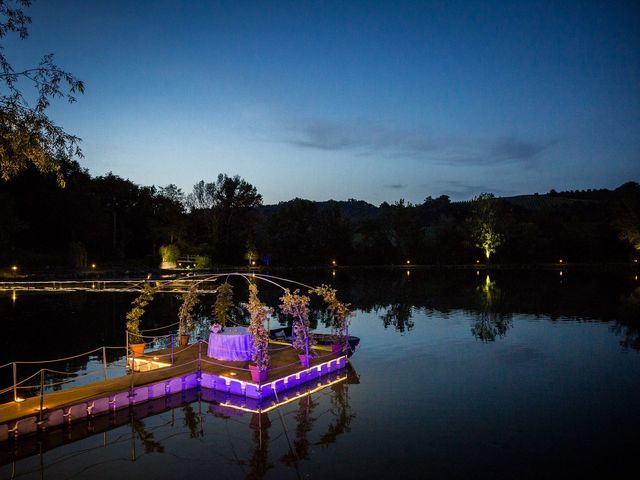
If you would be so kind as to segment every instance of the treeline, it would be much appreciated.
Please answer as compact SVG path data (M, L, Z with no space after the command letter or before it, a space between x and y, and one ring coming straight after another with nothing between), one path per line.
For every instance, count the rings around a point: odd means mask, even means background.
M613 190L604 189L499 198L484 194L470 202L451 202L447 196L427 197L422 204L413 204L403 201L375 206L359 200L315 202L298 198L275 205L262 206L262 198L255 187L238 176L219 175L213 182L198 182L188 194L173 185L158 188L138 185L112 174L93 177L75 163L65 167L66 188L60 188L55 179L30 170L0 185L0 267L16 263L36 268L57 267L88 268L92 263L129 264L134 261L151 266L189 254L203 266L252 264L259 265L346 265L431 264L465 264L488 261L502 263L593 262L620 262L632 260L640 248L640 186L633 181Z

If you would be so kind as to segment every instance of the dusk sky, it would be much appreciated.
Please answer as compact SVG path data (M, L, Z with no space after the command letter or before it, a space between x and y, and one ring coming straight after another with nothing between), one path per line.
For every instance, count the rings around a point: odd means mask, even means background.
M303 2L37 1L26 11L33 19L28 40L20 41L14 35L3 39L7 56L17 70L34 65L44 53L54 52L57 63L86 82L86 92L75 105L56 102L50 115L69 132L81 136L85 158L79 162L95 176L111 171L138 184L164 186L173 182L188 193L198 180L214 181L218 173L238 174L257 187L267 204L298 197L316 200L358 198L377 204L402 198L420 203L428 196L449 195L454 199L469 199L484 190L504 195L599 187L613 188L640 177L640 2L454 2Z

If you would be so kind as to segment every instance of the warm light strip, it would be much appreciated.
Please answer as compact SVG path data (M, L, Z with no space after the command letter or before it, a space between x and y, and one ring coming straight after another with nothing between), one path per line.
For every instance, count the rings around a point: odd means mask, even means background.
M303 371L310 371L316 369L320 375L321 371L321 367L325 365L329 368L329 366L332 362L336 362L336 365L338 365L340 359L344 357L346 359L345 355L332 359L327 362L312 366ZM230 378L223 375L218 375L218 377L223 378L228 386L232 380L233 381L240 383L242 387L246 388L246 385L252 385L259 388L259 385L255 383L239 380L234 378ZM286 384L288 378L295 374L291 374L261 385L262 389L270 384L275 391L275 384L279 381L283 380ZM299 376L301 372L296 372L295 375L297 380L299 380Z
M167 363L154 360L140 359L134 359L134 368L138 367L139 369L141 365L149 365L149 364L157 366L157 368L164 368L169 367L172 365L169 363ZM131 362L127 362L128 364Z
M346 380L348 376L344 376L326 384L317 387L311 390L300 394L296 396L271 406L263 410L255 410L244 407L241 407L226 403L221 403L220 406L227 407L246 412L253 413L267 413L275 409L299 399L305 396L315 393L328 387Z

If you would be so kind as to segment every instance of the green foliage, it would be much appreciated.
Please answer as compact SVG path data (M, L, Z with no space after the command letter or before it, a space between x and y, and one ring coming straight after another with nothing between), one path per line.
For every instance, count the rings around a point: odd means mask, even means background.
M270 357L268 352L269 340L269 336L264 324L265 320L272 314L272 310L262 303L258 297L258 287L253 283L249 283L249 299L247 304L247 308L250 314L251 320L248 328L253 337L252 360L254 364L258 366L260 370L264 370L268 368L270 363Z
M617 200L615 208L615 223L618 233L620 239L629 243L636 251L640 252L640 185L635 182L630 182L617 189Z
M153 300L153 296L156 290L150 283L145 283L145 284L139 296L133 300L131 310L126 315L127 322L126 325L130 343L143 343L144 341L141 335L140 326L141 319L145 312L146 306Z
M198 284L194 283L182 297L182 303L179 309L178 315L179 319L179 335L190 335L195 328L196 324L194 311L199 302Z
M198 269L206 269L210 267L211 262L209 256L205 255L196 255L195 260L195 268Z
M302 354L309 355L309 348L316 344L309 332L309 307L310 297L300 294L299 290L295 290L292 294L289 289L285 289L285 293L280 299L282 302L279 307L281 312L286 315L290 315L294 318L293 327L294 338L293 347Z
M471 230L471 234L476 246L482 249L488 262L491 254L495 253L497 248L502 244L504 236L498 232L498 215L495 196L490 193L483 193L474 199L474 203L472 216L470 220Z
M163 263L173 263L177 262L178 258L179 258L181 253L179 247L175 244L170 244L168 245L163 245L159 247L159 253L161 256Z
M348 329L349 322L349 318L352 314L348 305L338 300L336 295L337 290L327 285L323 284L308 291L321 297L327 305L328 312L331 318L331 326L335 336L334 342L339 345L344 344Z
M63 171L64 164L72 161L73 156L83 156L78 145L81 139L67 133L47 116L46 112L52 98L64 98L70 103L76 102L75 94L84 92L84 83L68 72L63 70L54 63L53 54L46 54L37 66L14 68L4 54L4 48L0 44L0 82L3 86L3 92L0 96L0 178L7 181L34 166L40 173L54 174L60 187L66 186ZM21 10L30 6L30 0L0 1L0 39L10 33L16 33L20 39L26 39L31 18ZM19 88L29 84L36 92L24 92ZM29 97L34 97L34 101L28 101Z
M217 287L217 294L212 313L216 323L217 323L224 327L229 319L231 311L234 306L233 299L233 286L226 282Z
M254 243L251 239L247 239L245 246L245 253L244 257L247 262L249 266L255 265L255 262L257 262L259 256L258 252Z

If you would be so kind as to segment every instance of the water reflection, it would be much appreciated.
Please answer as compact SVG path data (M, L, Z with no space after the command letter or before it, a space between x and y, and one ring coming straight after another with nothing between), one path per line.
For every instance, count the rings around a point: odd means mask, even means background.
M232 407L229 395L220 395L221 402L206 398L217 398L217 393L204 396L196 389L135 406L130 410L121 410L89 420L54 429L41 436L26 436L0 444L0 466L5 465L5 470L0 469L0 477L9 467L17 477L37 472L42 476L54 478L61 468L67 473L79 467L75 455L67 456L64 451L56 455L52 452L67 444L79 442L75 448L83 452L82 472L99 467L106 457L119 457L122 443L130 443L128 458L135 463L148 454L184 455L185 450L195 449L187 456L202 455L202 445L214 445L215 454L228 460L219 465L223 477L225 468L240 467L246 479L262 479L270 470L283 468L299 470L302 462L313 457L312 445L321 445L327 449L340 436L351 432L351 422L355 417L350 404L349 386L359 383L359 377L350 364L346 370L330 381L324 389L314 389L315 385L309 385L302 390L285 392L280 400L285 402L279 408L247 412L244 407ZM239 439L248 439L249 448L244 455L233 446ZM103 435L100 449L86 448L97 435ZM172 441L174 437L192 439L196 442ZM36 469L32 460L37 454L40 458ZM286 404L286 395L297 399ZM230 448L230 456L223 453ZM45 452L49 461L43 461ZM322 416L323 423L316 422Z
M626 348L631 348L640 350L640 287L636 287L629 295L621 297L622 316L621 321L616 322L613 328L614 332L622 336L621 345Z
M497 337L503 337L511 326L512 320L512 314L501 312L502 304L502 290L497 287L496 281L492 281L489 274L486 274L485 280L483 284L477 288L479 300L479 309L472 313L476 319L471 329L472 335L482 342L491 342L495 341Z

